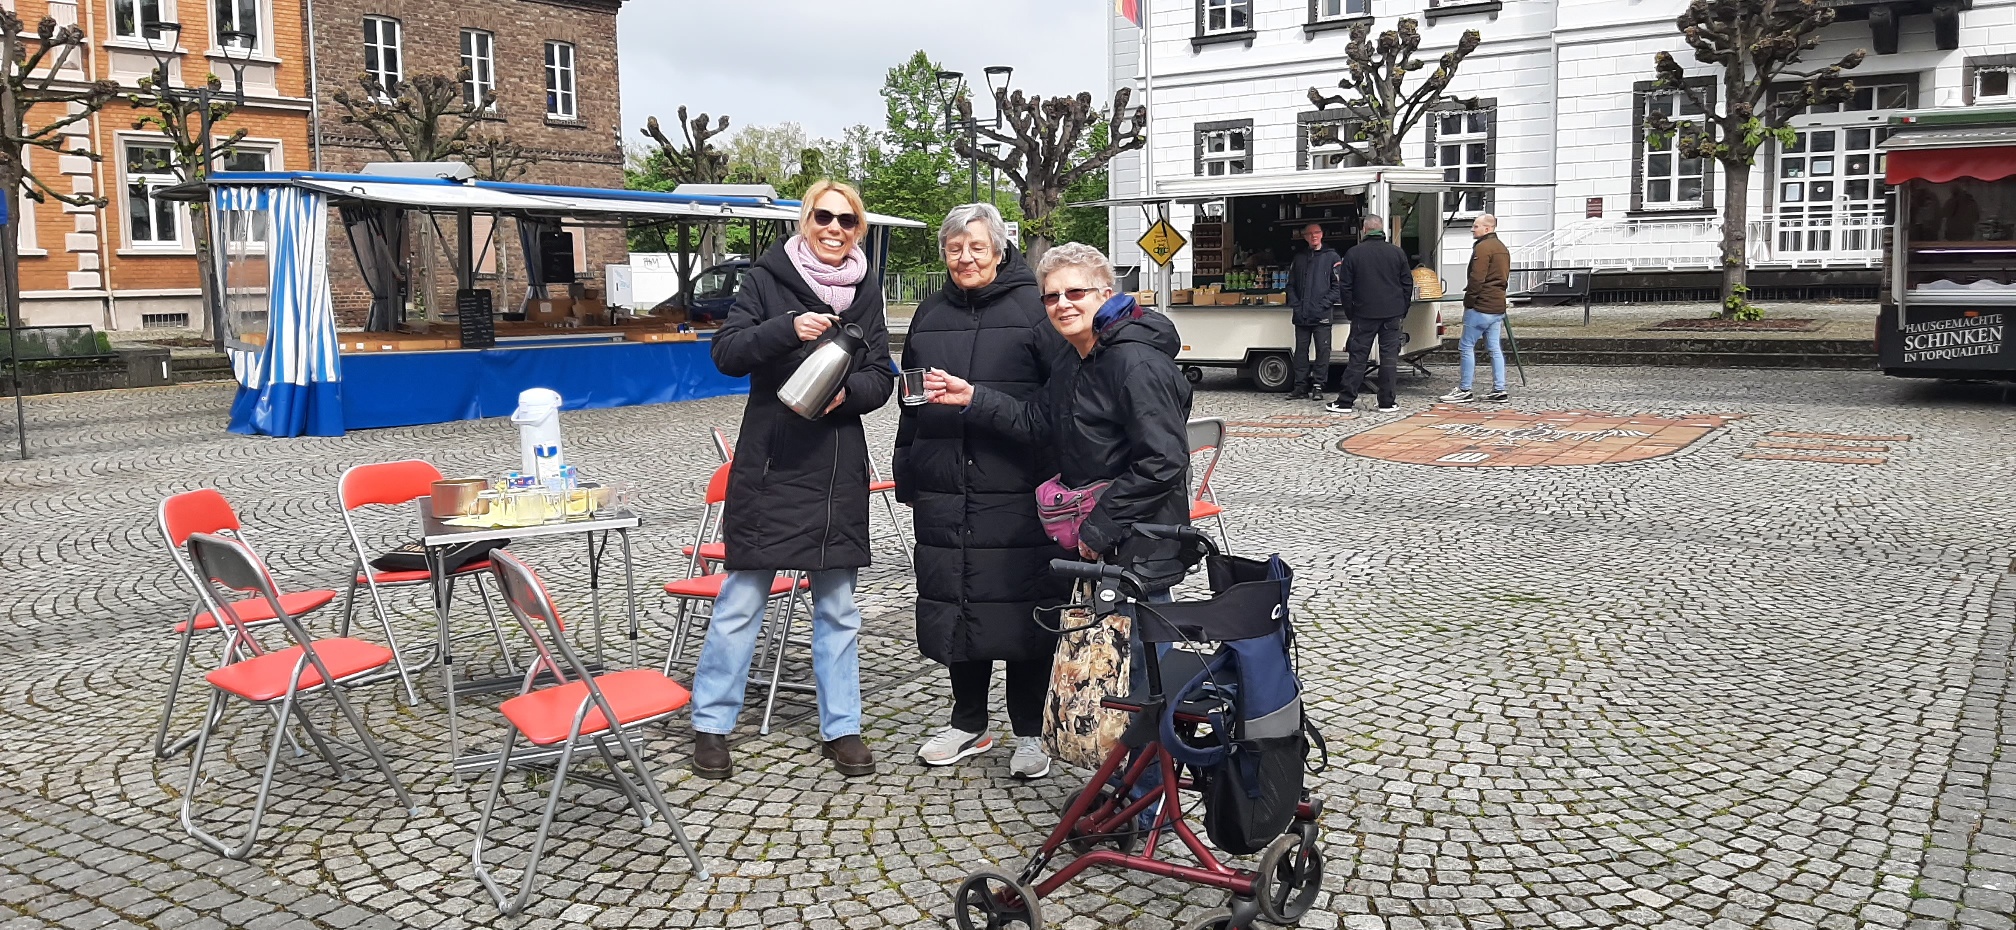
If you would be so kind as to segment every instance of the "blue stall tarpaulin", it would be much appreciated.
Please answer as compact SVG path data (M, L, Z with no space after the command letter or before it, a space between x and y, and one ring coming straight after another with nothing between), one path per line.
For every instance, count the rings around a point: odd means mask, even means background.
M712 364L709 341L694 342L622 343L452 351L370 353L346 356L342 401L344 426L353 429L419 425L509 415L517 408L519 392L538 386L559 392L568 411L692 400L747 392L747 379L724 376Z

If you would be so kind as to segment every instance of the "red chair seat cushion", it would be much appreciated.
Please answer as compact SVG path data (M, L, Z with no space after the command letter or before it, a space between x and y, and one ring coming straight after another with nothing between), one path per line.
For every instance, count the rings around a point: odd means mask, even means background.
M1218 504L1204 500L1194 500L1192 504L1190 518L1195 521L1215 516L1223 512L1223 508Z
M667 594L676 597L706 599L718 598L728 573L719 573L695 577L667 583L664 588ZM791 591L793 582L787 576L779 575L773 578L770 595L774 597ZM806 588L810 587L809 579L800 579L797 587Z
M725 543L716 542L701 544L700 549L700 558L704 561L720 562L725 561L726 555ZM686 545L681 548L681 555L692 556L694 551L692 545Z
M578 680L566 684L534 691L505 701L500 709L508 721L534 745L546 746L565 741L583 701L590 699L586 685ZM665 715L686 706L691 696L687 689L653 669L634 669L596 676L595 681L622 725ZM608 723L600 708L590 708L583 722L581 734L593 734L607 730Z
M275 701L285 695L296 663L304 657L302 647L298 645L237 662L207 673L206 679L214 687L253 702ZM391 650L381 645L351 638L332 638L313 641L315 653L338 681L392 664L394 656ZM304 690L323 684L322 677L311 662L304 666L299 682L300 689Z
M424 570L408 570L394 571L370 570L371 578L379 585L396 585L421 583L430 580L430 573ZM490 561L486 560L469 563L450 574L459 576L491 569ZM368 584L364 573L360 573L355 581L359 585Z
M281 608L291 616L297 617L325 606L335 599L336 592L328 590L309 590L282 594L279 599ZM265 597L259 596L233 601L232 609L241 621L247 624L270 622L277 618ZM205 611L194 619L196 630L212 630L217 628L219 622L211 612ZM174 632L180 634L187 631L189 623L185 621L174 625Z
M871 482L870 489L871 493L877 493L890 492L896 490L896 482L892 480L883 480Z

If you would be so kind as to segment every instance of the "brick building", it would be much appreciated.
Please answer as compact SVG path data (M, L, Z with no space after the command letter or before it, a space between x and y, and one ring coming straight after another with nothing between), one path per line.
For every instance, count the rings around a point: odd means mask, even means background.
M425 74L453 75L465 67L471 74L464 91L472 100L483 88L495 92L495 117L477 130L486 136L499 136L533 151L539 159L522 181L620 189L624 182L620 125L616 19L623 0L315 0L315 45L321 117L318 128L321 171L352 171L388 157L359 127L345 125L332 95L340 88L362 93L361 76L368 72L384 84ZM478 287L493 288L499 308L514 304L525 286L515 228L507 219L496 231L495 244L479 265ZM340 222L332 222L331 274L340 323L357 325L367 312L370 300ZM617 229L576 230L576 269L583 281L601 281L603 265L627 261L624 235ZM415 297L431 308L452 308L454 277L450 256L436 249L433 298ZM454 242L454 221L443 216L438 223L444 244ZM490 235L490 219L477 218L478 245Z
M99 161L36 149L28 154L28 167L60 191L102 194L105 207L76 207L17 199L23 315L31 325L84 324L110 329L184 325L198 319L200 296L190 209L154 197L177 179L157 167L167 161L162 136L132 127L139 112L119 98L64 138L66 149L82 148L101 154ZM305 169L311 160L309 80L303 23L299 0L239 0L229 4L195 0L18 0L9 4L31 28L45 16L82 27L89 41L81 61L72 62L63 77L112 80L131 88L157 66L141 32L150 22L179 22L182 28L170 75L173 85L188 86L215 72L230 89L233 79L217 36L222 31L253 35L254 48L244 74L246 104L214 130L220 140L243 127L247 139L219 161L236 170ZM55 120L57 112L30 111L31 122ZM220 7L231 14L222 22L214 14Z

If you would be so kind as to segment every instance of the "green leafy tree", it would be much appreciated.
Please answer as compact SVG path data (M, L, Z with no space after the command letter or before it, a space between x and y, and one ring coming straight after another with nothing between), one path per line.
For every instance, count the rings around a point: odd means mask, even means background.
M1696 60L1714 67L1714 80L1706 85L1689 82L1684 68L1672 53L1661 51L1654 57L1660 90L1685 98L1702 117L1677 120L1655 108L1647 120L1648 140L1662 145L1671 143L1684 158L1712 158L1723 166L1722 315L1726 318L1757 318L1763 312L1748 302L1746 241L1749 183L1759 150L1770 140L1794 141L1788 122L1810 106L1840 101L1855 90L1843 73L1860 65L1867 52L1855 50L1833 64L1808 71L1797 70L1805 53L1818 46L1817 32L1836 21L1835 9L1816 0L1693 0L1675 22Z
M943 261L937 250L935 226L951 208L965 201L965 185L951 183L962 165L952 149L953 140L944 130L943 112L935 98L934 77L940 66L921 50L887 72L881 93L885 100L886 126L879 145L864 152L863 195L874 211L925 222L926 230L900 229L892 231L889 260L891 271L916 272L943 270Z

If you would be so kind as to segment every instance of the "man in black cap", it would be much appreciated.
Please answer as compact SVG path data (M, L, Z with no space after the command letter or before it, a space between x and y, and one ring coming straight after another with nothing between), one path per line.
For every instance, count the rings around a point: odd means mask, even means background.
M1397 379L1403 325L1413 299L1414 287L1410 261L1403 249L1387 240L1382 218L1369 214L1363 221L1361 241L1344 254L1340 271L1341 302L1348 307L1351 324L1347 342L1348 361L1337 398L1324 408L1328 413L1355 417L1355 400L1366 374L1372 343L1376 339L1381 347L1378 389L1379 412L1397 412Z

